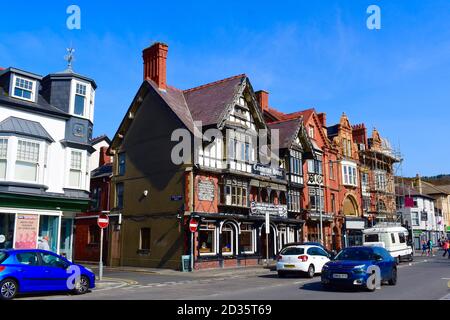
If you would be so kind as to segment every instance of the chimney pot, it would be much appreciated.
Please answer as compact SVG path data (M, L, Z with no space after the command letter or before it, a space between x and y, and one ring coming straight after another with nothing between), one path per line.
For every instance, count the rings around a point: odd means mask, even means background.
M144 80L153 80L160 90L166 90L167 86L166 81L166 63L168 50L168 46L165 44L160 42L156 42L151 46L143 50L144 72Z
M259 106L260 106L262 112L267 111L268 111L269 107L269 103L268 102L269 98L269 94L267 91L263 90L258 90L260 91L255 92Z

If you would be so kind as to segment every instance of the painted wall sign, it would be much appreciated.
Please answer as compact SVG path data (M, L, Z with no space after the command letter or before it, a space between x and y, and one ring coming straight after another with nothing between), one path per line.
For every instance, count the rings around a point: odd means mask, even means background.
M361 230L365 228L365 221L361 221L347 220L346 223L346 229L352 229Z
M198 183L198 199L201 201L213 201L214 199L215 188L213 182L209 180L200 180Z
M287 205L278 205L265 203L251 202L250 211L251 215L261 215L265 216L267 212L271 216L275 216L285 218L287 218Z
M273 178L284 179L284 172L283 170L279 168L275 168L268 165L256 164L255 163L252 167L252 173L255 174L262 176L272 177Z
M16 227L16 232L15 237L14 248L19 249L37 249L37 241L38 225L39 217L38 215L22 214L17 214Z

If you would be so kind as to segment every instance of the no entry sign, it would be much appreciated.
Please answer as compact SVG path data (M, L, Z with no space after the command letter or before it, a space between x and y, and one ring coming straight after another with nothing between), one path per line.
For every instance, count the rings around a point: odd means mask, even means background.
M103 214L100 214L97 221L98 226L102 229L107 228L109 224L109 217L107 215Z
M198 225L198 221L195 219L190 219L189 227L191 232L194 233L197 231Z

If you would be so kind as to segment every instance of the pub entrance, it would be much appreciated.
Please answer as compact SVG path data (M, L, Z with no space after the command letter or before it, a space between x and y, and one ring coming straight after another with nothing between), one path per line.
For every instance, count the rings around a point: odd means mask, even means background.
M268 240L269 250L269 259L275 259L275 257L277 253L277 247L276 234L275 230L273 226L270 226L270 232ZM261 254L262 259L266 259L266 239L267 235L265 231L265 227L264 224L261 228L260 246L261 250L260 254Z

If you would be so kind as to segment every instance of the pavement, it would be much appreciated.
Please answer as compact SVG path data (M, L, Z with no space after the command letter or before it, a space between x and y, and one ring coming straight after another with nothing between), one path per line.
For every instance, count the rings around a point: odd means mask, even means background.
M261 266L256 267L203 270L185 273L171 270L140 268L105 268L103 280L97 283L97 287L86 295L76 296L65 294L45 295L21 297L18 299L61 300L143 300L153 299L174 300L250 300L326 300L335 299L354 300L369 299L408 300L412 299L427 300L450 300L450 259L444 258L438 252L435 257L416 256L414 261L410 263L401 263L398 268L398 284L394 286L384 285L381 289L374 292L365 292L349 290L342 291L336 290L324 290L320 284L320 277L309 278L299 277L279 278L275 272ZM95 267L91 266L94 271L99 271Z

